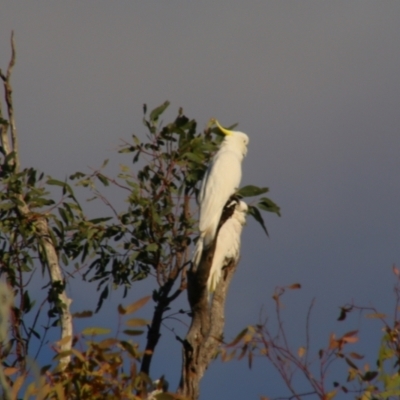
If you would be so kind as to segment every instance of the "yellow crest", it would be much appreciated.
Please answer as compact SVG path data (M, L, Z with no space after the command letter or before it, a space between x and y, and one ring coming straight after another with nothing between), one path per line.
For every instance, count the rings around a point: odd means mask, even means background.
M223 133L226 135L232 135L232 131L229 130L222 127L216 119L213 119L213 121L222 132Z

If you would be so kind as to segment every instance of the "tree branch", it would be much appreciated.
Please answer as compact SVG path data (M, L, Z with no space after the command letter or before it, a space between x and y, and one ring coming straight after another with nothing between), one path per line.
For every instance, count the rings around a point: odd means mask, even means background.
M150 375L150 366L155 349L161 336L161 326L164 314L171 302L175 300L182 292L185 288L184 283L185 265L182 267L176 266L175 269L181 273L171 273L165 284L160 287L159 294L159 298L155 301L157 302L151 324L148 328L146 347L142 360L141 367L141 372ZM169 295L179 275L181 276L181 283L179 288L170 296ZM181 261L181 257L177 257Z
M49 226L46 218L32 212L29 206L25 201L21 192L17 196L18 202L17 209L22 218L23 217L31 220L36 229L36 236L38 240L43 247L46 258L50 279L53 285L60 284L64 285L64 279L61 268L59 264L58 256L55 245L51 239ZM8 141L7 130L3 121L2 125L1 135L2 145L7 155L14 153L14 161L10 161L15 165L15 172L19 172L20 165L19 160L17 133L15 121L12 93L11 77L16 58L14 36L12 31L11 40L12 55L5 75L0 69L0 76L3 81L6 102L9 120L8 125L10 129L11 139L11 149ZM72 336L73 332L72 325L72 317L70 311L70 305L72 300L68 298L64 287L58 297L62 304L62 308L60 311L61 333L61 340L63 340L61 347L61 352L66 352L70 350L72 346ZM60 359L60 367L63 371L70 361L70 356L68 355Z
M0 68L0 76L3 81L4 91L8 114L8 125L10 129L11 139L11 150L8 139L7 130L3 122L1 131L1 138L3 147L6 153L10 154L12 150L14 153L14 157L15 171L18 172L19 168L18 143L13 104L12 98L12 94L11 77L15 63L16 57L14 37L14 33L12 30L11 39L11 45L12 53L10 61L8 66L6 76Z
M224 325L225 321L224 316L225 301L230 283L236 269L236 263L232 262L224 268L225 276L218 284L210 305L208 300L207 281L211 267L213 257L215 250L216 240L209 248L209 249L203 252L202 258L196 271L190 270L188 273L188 297L192 312L192 322L183 344L183 360L182 373L180 385L180 392L185 396L194 400L198 399L200 382L211 360L215 357L222 340Z

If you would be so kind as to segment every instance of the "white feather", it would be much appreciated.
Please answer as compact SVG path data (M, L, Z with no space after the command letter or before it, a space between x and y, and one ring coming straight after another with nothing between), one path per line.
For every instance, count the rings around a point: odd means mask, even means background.
M240 201L236 206L233 215L223 224L218 233L215 251L207 284L207 289L210 294L214 292L218 283L221 278L223 267L229 264L233 259L236 263L239 258L242 228L245 223L246 213L248 208L246 202Z
M231 195L238 189L241 179L241 165L243 158L247 152L248 137L245 133L233 131L228 131L231 133L225 137L218 152L215 155L203 179L199 196L200 211L199 222L200 237L203 238L203 247L208 247L214 239L223 208Z
M199 237L197 242L196 245L194 253L192 258L193 266L196 267L200 264L202 254L203 250L203 238L201 237Z

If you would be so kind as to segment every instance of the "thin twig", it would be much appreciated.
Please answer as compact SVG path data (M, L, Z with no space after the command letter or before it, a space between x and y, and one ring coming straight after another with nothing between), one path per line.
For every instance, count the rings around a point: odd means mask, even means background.
M305 360L304 362L306 366L308 363L308 359L310 347L310 324L311 312L313 307L315 303L315 298L313 298L310 305L307 313L306 322L306 348Z
M276 400L291 400L296 398L297 399L303 397L317 394L317 393L313 391L314 392L307 392L299 394L295 394L289 397L280 397L274 399Z

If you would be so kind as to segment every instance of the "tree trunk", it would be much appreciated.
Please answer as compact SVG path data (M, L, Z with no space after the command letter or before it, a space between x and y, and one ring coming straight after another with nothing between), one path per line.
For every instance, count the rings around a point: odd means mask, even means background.
M12 32L11 39L11 43L12 55L5 75L0 69L0 76L3 81L3 83L8 115L8 121L2 118L1 105L0 106L0 138L1 144L7 156L13 153L13 157L10 158L9 163L13 165L15 174L19 172L20 166L18 148L18 140L14 112L12 95L11 76L15 62L16 56L14 40ZM44 250L46 257L47 265L52 285L61 285L64 287L64 280L55 245L51 239L49 226L46 218L32 212L21 194L18 197L18 203L17 208L22 217L31 219L36 228L37 237ZM59 293L59 299L62 303L62 310L60 310L61 336L62 343L60 347L62 352L70 351L72 345L72 337L73 333L72 318L70 311L70 305L72 301L68 297L64 288ZM60 359L60 369L64 370L70 361L70 355L67 355ZM9 137L12 139L10 144Z
M202 258L197 270L188 272L188 295L192 313L192 322L186 337L183 343L183 362L180 386L180 391L183 395L192 400L198 400L200 391L199 390L200 382L209 364L216 355L222 339L225 320L224 315L225 302L229 285L236 269L236 263L232 262L224 268L224 273L222 278L218 284L212 299L208 299L207 282L215 249L215 240L213 244L207 251L203 252Z

